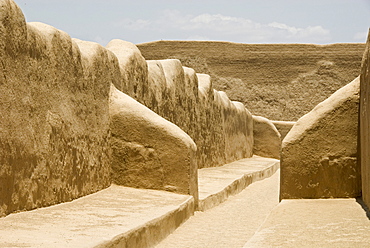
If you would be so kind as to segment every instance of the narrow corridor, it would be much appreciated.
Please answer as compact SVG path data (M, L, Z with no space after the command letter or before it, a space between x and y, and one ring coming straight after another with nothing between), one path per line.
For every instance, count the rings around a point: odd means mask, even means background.
M208 248L241 248L251 238L264 221L273 208L279 203L279 169L273 176L254 183L250 185L239 194L229 197L228 200L215 207L204 212L197 212L186 222L159 244L155 248Z

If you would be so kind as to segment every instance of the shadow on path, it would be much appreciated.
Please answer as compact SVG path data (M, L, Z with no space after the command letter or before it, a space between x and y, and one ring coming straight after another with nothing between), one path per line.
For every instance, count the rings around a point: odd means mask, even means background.
M369 209L362 199L363 198L358 197L360 198L356 198L356 202L360 205L365 212L368 219L370 220L370 211Z

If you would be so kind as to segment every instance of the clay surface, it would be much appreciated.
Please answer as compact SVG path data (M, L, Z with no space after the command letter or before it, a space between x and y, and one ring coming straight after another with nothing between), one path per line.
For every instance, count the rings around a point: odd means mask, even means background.
M0 4L0 57L1 63L0 90L1 94L0 101L0 164L0 216L16 211L36 208L70 200L108 187L110 183L109 146L109 120L108 109L109 85L119 80L118 65L113 56L98 44L73 40L64 32L42 23L26 23L22 12L12 0L2 0Z
M181 62L176 59L154 60L145 61L140 52L134 45L128 42L117 40L113 40L107 45L107 49L111 51L117 56L122 76L122 81L115 84L118 89L132 97L169 121L175 124L191 136L198 146L197 157L199 168L217 166L253 155L253 136L252 129L253 124L251 113L240 103L231 101L224 92L214 91L211 77L206 74L196 74L193 69L182 66Z
M281 140L281 136L279 132L271 121L266 118L259 116L253 116L253 136L254 140L253 153L259 156L273 158L280 159Z
M172 59L173 60L152 61L148 62L149 66L149 82L151 82L151 76L156 79L158 85L165 85L164 94L162 94L162 102L157 104L160 108L158 110L159 114L177 125L190 135L196 143L198 147L197 157L199 168L217 166L239 159L252 156L253 136L252 131L252 120L250 112L241 104L230 101L225 93L216 91L212 89L212 80L210 76L206 74L195 74L193 69L182 67L179 61ZM163 74L166 81L164 83L158 81L163 80Z
M119 90L129 95L134 98L141 103L144 103L144 96L148 90L148 71L147 64L145 60L138 49L135 45L129 42L121 40L115 39L107 44L106 48L110 51L117 57L121 74L119 82L114 82L115 87Z
M112 84L111 91L109 112L111 121L110 124L112 135L111 141L112 153L111 163L112 167L112 178L114 183L121 185L140 188L146 188L166 190L178 193L189 194L193 195L196 201L198 197L197 171L196 156L196 146L192 139L182 130L177 126L161 117L143 105L118 90Z
M326 100L318 105L309 113L300 119L284 139L282 148L281 165L281 199L294 198L316 198L339 197L357 197L361 195L361 189L360 168L357 162L357 144L359 93L360 80L357 77L354 81L339 90Z
M370 73L369 75L370 67L370 30L367 41L366 48L363 58L361 71L360 82L360 102L359 123L360 127L359 134L359 141L361 169L362 193L362 197L366 205L370 208L370 117L370 109L369 111L370 99L369 97L370 93Z

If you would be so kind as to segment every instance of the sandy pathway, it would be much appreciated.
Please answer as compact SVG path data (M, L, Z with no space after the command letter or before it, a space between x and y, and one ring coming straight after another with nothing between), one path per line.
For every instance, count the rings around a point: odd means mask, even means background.
M336 199L299 199L283 200L278 206L274 208L269 216L257 233L251 238L245 246L245 248L277 247L292 248L310 248L314 247L333 248L366 248L370 247L370 227L369 212L364 209L355 198L338 198Z
M240 193L231 197L225 202L216 207L204 212L197 212L185 223L181 226L172 234L155 247L158 248L182 248L186 247L197 248L205 248L209 247L216 248L224 248L243 247L250 237L251 238L264 221L274 206L278 205L279 179L279 169L274 175L269 178L253 183Z

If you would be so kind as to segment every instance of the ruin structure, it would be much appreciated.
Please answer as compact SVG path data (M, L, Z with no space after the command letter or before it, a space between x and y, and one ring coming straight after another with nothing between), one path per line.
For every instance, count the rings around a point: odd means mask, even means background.
M146 61L134 44L120 40L113 40L105 47L93 42L71 39L67 33L42 23L27 23L20 8L11 0L0 0L0 54L1 64L0 87L1 91L0 104L0 217L13 212L38 208L72 200L103 189L114 183L121 185L165 190L191 195L197 200L197 168L218 166L253 155L253 145L256 140L253 136L253 119L251 114L241 103L230 101L225 93L213 90L211 76L196 73L193 69L185 67L176 59Z

